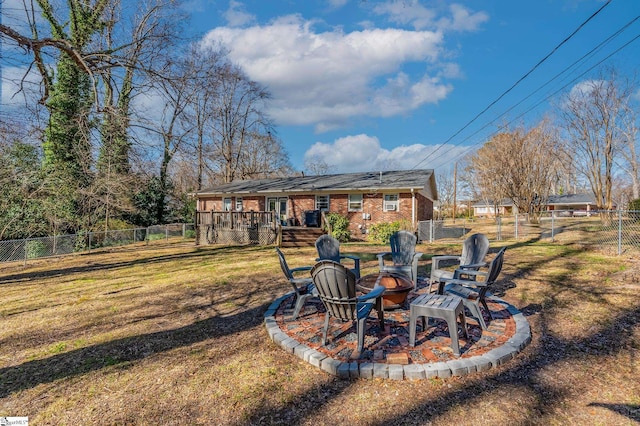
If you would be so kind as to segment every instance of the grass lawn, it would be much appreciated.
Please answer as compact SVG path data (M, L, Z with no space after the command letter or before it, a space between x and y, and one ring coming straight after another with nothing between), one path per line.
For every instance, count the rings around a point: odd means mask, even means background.
M463 377L417 381L367 380L342 381L284 351L269 339L262 319L271 301L291 290L281 273L273 247L196 247L191 244L156 245L118 248L111 251L0 266L0 416L28 416L30 425L86 425L161 424L244 425L251 424L314 425L428 425L506 424L513 425L632 425L640 420L640 264L633 256L613 256L575 246L546 242L492 241L492 248L507 245L501 283L495 293L524 312L531 326L533 341L517 357L501 367ZM377 270L375 253L388 250L385 246L345 244L341 251L362 256L363 274ZM290 267L314 263L315 248L284 249ZM432 254L457 253L460 243L420 245L420 251ZM420 276L428 274L429 260L422 260Z

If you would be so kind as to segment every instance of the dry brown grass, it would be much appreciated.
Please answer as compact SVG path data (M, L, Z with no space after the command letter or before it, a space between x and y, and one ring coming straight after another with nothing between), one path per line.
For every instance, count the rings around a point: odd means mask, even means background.
M263 324L264 311L274 299L288 292L272 247L196 247L189 245L137 247L3 267L0 271L1 304L0 311L0 416L29 416L30 425L214 424L227 425L263 424L336 425L430 424L434 425L503 423L510 424L632 424L640 419L640 298L640 267L637 260L581 250L577 245L506 241L507 249L501 285L496 293L523 311L532 326L533 342L515 359L500 368L460 378L404 382L385 380L339 380L283 351L270 340ZM374 254L387 248L369 245L346 245L343 251L362 255L365 269L376 269ZM314 248L284 249L291 267L311 263L315 257ZM422 245L424 253L454 253L459 244ZM423 275L429 264L423 260Z

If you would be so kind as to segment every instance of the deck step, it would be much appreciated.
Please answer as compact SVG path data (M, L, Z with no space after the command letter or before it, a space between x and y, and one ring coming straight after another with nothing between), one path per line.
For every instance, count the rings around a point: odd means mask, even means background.
M321 228L301 227L282 227L282 236L281 247L309 247L314 245L317 238L325 233Z

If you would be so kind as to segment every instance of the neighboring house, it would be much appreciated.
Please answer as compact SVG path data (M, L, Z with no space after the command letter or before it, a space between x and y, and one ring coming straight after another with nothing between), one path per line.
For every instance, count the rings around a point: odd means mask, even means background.
M595 210L596 206L595 199L592 194L568 194L564 195L550 195L546 206L542 211L562 211L569 215L588 215L590 211ZM495 217L495 206L482 202L473 203L474 217ZM510 199L506 199L497 205L500 215L508 215L517 213L517 210Z
M361 238L371 224L404 220L409 222L416 228L418 221L433 219L433 203L437 198L436 180L432 169L422 170L371 172L277 178L232 182L201 191L195 194L197 198L197 208L198 212L220 211L239 212L259 211L275 212L282 226L320 226L320 212L335 212L348 217L353 238Z

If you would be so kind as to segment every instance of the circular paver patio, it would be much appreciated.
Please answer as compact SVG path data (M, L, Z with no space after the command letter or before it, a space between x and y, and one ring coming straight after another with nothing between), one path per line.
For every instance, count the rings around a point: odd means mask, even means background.
M350 323L331 322L327 346L322 346L322 330L324 323L324 307L318 298L308 300L296 321L290 320L294 293L290 293L273 302L265 314L265 324L270 338L284 349L326 372L341 378L384 378L400 380L418 380L426 378L460 376L490 369L511 360L531 341L530 327L524 315L513 306L501 299L491 296L486 299L494 317L488 323L488 330L483 330L473 318L467 318L469 338L460 337L461 356L456 358L450 346L449 332L444 321L433 319L424 331L419 324L417 330L415 347L409 347L409 309L400 309L385 311L385 329L381 330L374 311L368 324L363 355L359 357L355 353L357 341L355 327ZM410 293L406 308L412 299L426 292L426 284L420 280L417 292Z

